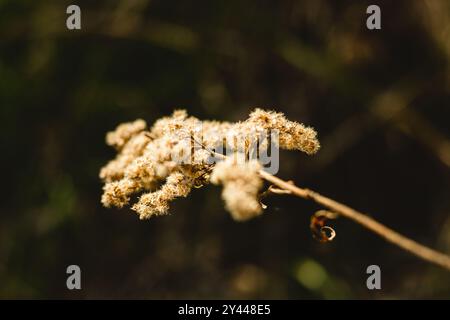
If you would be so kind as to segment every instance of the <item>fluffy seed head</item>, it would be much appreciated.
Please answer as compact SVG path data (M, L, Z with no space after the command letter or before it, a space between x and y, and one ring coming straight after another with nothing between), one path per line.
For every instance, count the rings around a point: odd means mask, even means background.
M274 130L278 133L278 144L280 148L303 151L308 154L314 154L320 147L314 130L299 123L286 119L282 113L255 109L245 121L234 123L214 121L203 121L188 115L185 110L176 110L171 116L162 118L156 121L150 130L146 130L146 123L142 120L122 124L106 135L106 142L118 151L118 155L101 169L99 176L105 183L101 200L102 204L107 207L115 206L121 208L129 204L133 195L140 195L139 199L131 208L138 213L141 219L168 213L170 202L180 197L186 197L192 189L201 187L211 182L223 186L222 196L227 209L235 220L243 221L261 214L262 209L258 199L258 194L263 184L258 174L263 167L257 160L249 157L254 147L254 141L258 141L259 150L269 147L267 140L261 142L259 137L264 137ZM220 144L223 148L217 149Z
M227 209L235 220L240 221L244 221L261 214L262 208L258 198L259 191L263 184L262 180L257 172L263 168L257 160L252 160L242 163L239 160L229 157L215 165L210 180L214 184L219 184L223 185L222 197L224 200Z

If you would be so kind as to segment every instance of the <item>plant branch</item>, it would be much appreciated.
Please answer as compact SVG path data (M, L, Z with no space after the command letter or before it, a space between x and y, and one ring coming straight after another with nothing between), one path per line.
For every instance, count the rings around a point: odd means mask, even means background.
M420 244L415 241L404 236L380 223L368 216L345 205L311 190L295 186L293 183L287 182L262 170L259 173L262 178L280 188L290 192L292 194L305 199L313 201L361 225L390 242L418 257L426 261L444 268L450 271L450 256L439 252Z
M262 178L281 189L272 188L270 191L277 194L292 194L305 199L314 201L319 204L331 210L336 213L356 222L388 241L394 244L416 256L426 261L444 268L450 271L450 256L427 247L413 240L406 237L382 224L368 216L345 205L311 190L304 188L297 187L292 181L285 181L263 170L259 170L259 174ZM207 149L203 144L192 137L193 141L206 149L213 155L223 159L227 157L212 150Z

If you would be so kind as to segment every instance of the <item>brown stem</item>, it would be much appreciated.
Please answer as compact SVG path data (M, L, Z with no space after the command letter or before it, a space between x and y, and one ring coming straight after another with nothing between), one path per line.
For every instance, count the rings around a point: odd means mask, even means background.
M415 241L404 236L362 213L334 200L308 189L298 187L290 181L288 182L268 173L261 169L258 174L265 180L290 193L305 199L312 200L331 210L356 222L390 242L418 257L433 264L440 266L450 271L450 256L439 252L420 244ZM211 154L221 157L222 159L227 157L226 156L210 150ZM205 146L193 138L196 143L208 150ZM283 193L281 189L274 193Z
M426 261L442 267L450 271L450 257L418 243L410 239L387 227L366 215L336 201L308 189L300 188L291 183L285 181L262 170L259 173L262 178L282 189L289 191L290 193L302 198L314 201L319 204L333 211L358 223L390 242Z

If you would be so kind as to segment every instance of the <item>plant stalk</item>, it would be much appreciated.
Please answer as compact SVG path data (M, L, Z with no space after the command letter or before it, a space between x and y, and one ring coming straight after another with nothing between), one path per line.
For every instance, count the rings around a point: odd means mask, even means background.
M276 186L289 192L292 194L305 199L314 201L319 204L361 225L388 241L394 244L416 256L426 261L444 268L450 272L450 256L439 252L433 249L427 247L413 240L406 237L378 222L369 216L336 201L311 190L295 186L294 184L283 180L260 169L259 174L262 178Z

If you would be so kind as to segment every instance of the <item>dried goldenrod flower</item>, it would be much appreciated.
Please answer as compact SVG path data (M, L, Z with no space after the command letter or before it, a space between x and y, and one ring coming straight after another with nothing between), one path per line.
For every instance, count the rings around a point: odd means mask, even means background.
M146 128L146 123L143 119L138 119L133 122L127 123L122 124L117 127L115 131L107 133L106 137L106 141L108 145L121 149L129 139Z
M108 182L123 178L124 174L124 170L131 164L136 157L141 156L146 146L150 142L150 138L144 133L142 132L131 138L121 146L121 149L115 159L109 162L106 166L102 168L100 174L100 178ZM115 146L119 146L116 143Z
M142 120L119 125L116 130L107 134L107 143L118 150L117 157L100 170L100 177L105 183L102 204L107 207L115 206L120 208L129 204L132 196L141 193L138 202L131 207L143 219L156 215L167 214L169 207L169 203L176 198L187 196L193 188L198 188L211 182L223 185L223 197L227 208L235 220L245 220L260 214L262 209L258 199L258 193L263 184L257 173L263 168L258 157L274 145L281 148L301 150L309 154L315 153L320 147L314 130L296 122L289 121L280 113L255 109L247 120L235 123L212 121L203 121L188 115L185 110L177 110L171 116L158 119L149 131L145 131L146 123ZM272 136L273 131L278 135Z
M314 154L319 150L320 145L317 139L317 134L315 130L297 122L287 120L283 114L271 111L267 111L257 108L251 113L248 121L266 129L275 130L279 131L279 143L281 148L291 150L299 150L309 154Z
M262 208L258 198L258 194L263 184L262 180L258 173L262 168L261 164L256 160L251 160L248 162L241 162L237 159L233 157L229 157L215 165L210 180L214 184L222 184L223 188L222 195L227 209L235 220L240 221L244 221L261 214Z
M145 219L150 217L153 215L157 215L166 214L169 208L169 202L178 197L186 197L190 192L193 186L193 180L179 172L175 172L168 177L166 183L159 190L142 195L137 203L133 205L132 209L138 213L141 219Z

